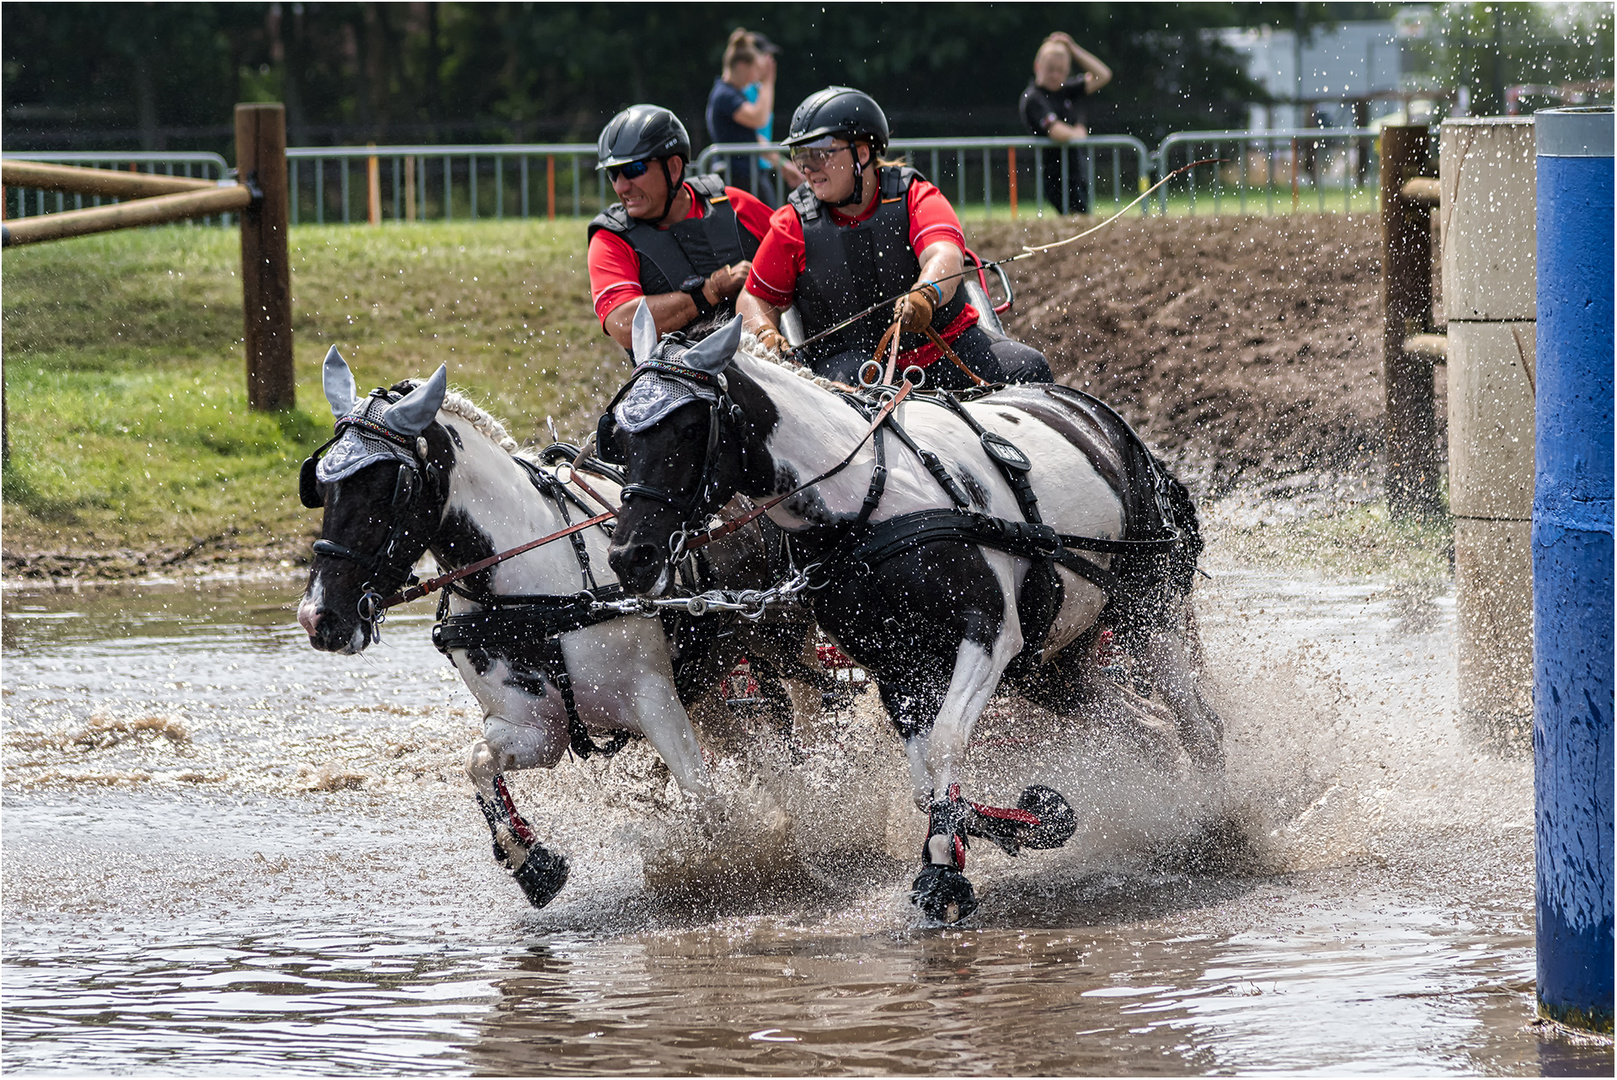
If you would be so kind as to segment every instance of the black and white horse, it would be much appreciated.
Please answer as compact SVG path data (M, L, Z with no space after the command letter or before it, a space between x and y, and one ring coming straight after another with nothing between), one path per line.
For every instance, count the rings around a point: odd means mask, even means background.
M569 749L581 756L613 752L631 735L645 736L704 817L718 810L717 797L681 696L696 697L746 651L758 670L774 649L791 675L790 660L811 624L747 623L722 638L686 634L679 680L664 623L656 618L612 617L590 601L623 596L607 566L607 532L597 526L469 575L446 592L434 636L484 710L484 732L471 748L466 766L494 840L494 851L537 908L549 902L567 881L567 860L542 844L534 827L517 811L503 773L556 765ZM518 449L499 421L447 387L444 367L420 385L408 382L358 398L349 368L334 347L326 358L323 383L338 426L335 438L305 463L301 487L304 504L324 507L322 531L297 617L315 649L346 654L360 653L376 638L378 602L405 584L417 559L430 549L441 569L450 571L547 535L604 510L577 482ZM728 553L721 587L744 588L767 585L767 573L738 540ZM607 476L590 473L589 488L615 507L620 486ZM603 746L595 740L601 731L614 733Z
M1004 677L1034 700L1067 713L1100 678L1093 643L1109 628L1177 722L1181 742L1195 763L1213 770L1221 765L1221 724L1198 688L1199 653L1189 595L1201 539L1188 495L1113 412L1088 396L1051 384L1015 386L965 401L909 396L872 432L879 394L851 395L761 352L735 323L687 351L657 340L648 319L634 346L639 368L615 401L608 433L627 463L624 499L609 558L626 589L650 596L667 587L669 556L736 490L758 499L785 497L768 512L787 532L801 564L821 563L811 605L821 627L872 676L906 750L917 804L931 814L914 898L926 914L951 922L974 908L975 892L961 872L968 835L984 836L1008 851L1063 844L1075 827L1071 807L1049 788L1028 788L1016 810L992 809L960 797L956 779L976 720Z

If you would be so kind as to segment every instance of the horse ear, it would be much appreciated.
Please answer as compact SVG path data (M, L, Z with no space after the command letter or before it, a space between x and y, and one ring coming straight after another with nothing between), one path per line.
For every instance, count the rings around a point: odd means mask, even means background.
M636 363L643 363L651 357L658 343L658 336L655 318L650 311L648 303L641 299L632 322L632 350Z
M352 372L333 344L325 358L323 368L323 384L326 397L335 417L340 419L352 409L357 400L356 387Z
M432 376L399 401L388 408L381 418L383 424L390 429L403 435L418 436L432 423L445 398L447 390L447 365L442 365Z
M723 371L729 364L739 347L743 320L737 316L721 327L680 355L680 362L691 368L713 375Z

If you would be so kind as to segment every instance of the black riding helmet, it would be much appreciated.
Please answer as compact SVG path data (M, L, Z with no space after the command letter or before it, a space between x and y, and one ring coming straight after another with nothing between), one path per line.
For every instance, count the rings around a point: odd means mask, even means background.
M886 116L875 100L865 93L848 87L830 86L810 95L794 111L784 144L793 147L802 146L828 136L840 137L852 142L864 140L869 142L873 160L885 153L890 137L890 130ZM854 188L850 198L835 205L846 205L859 202L862 196L862 174L856 170Z
M636 104L620 112L609 121L597 139L598 170L641 160L679 155L688 163L692 158L691 142L686 128L671 111L655 105Z
M643 160L656 160L662 171L667 190L663 206L656 220L666 219L676 194L666 159L671 156L679 155L687 167L693 155L687 129L672 112L662 107L638 103L619 113L610 120L599 137L597 145L598 161L597 170L603 170Z

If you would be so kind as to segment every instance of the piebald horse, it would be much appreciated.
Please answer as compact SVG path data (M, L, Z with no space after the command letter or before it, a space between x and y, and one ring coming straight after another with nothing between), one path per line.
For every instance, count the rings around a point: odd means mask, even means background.
M711 513L738 491L765 503L800 565L819 564L811 605L821 628L871 674L908 757L916 804L930 815L913 899L930 917L953 922L976 907L975 891L962 872L968 836L984 836L1007 851L1064 844L1076 824L1070 805L1049 788L1029 787L1015 810L990 808L961 797L956 779L976 720L1004 677L1036 702L1068 711L1100 677L1094 644L1110 628L1173 718L1190 759L1207 770L1221 768L1222 726L1198 687L1200 656L1189 595L1201 540L1189 495L1114 412L1088 396L1053 384L1017 385L972 398L908 396L877 426L876 405L899 395L895 386L855 395L765 353L734 323L689 349L657 336L648 315L635 321L636 373L620 392L602 430L627 463L624 501L610 551L611 565L630 592L654 596L668 588L670 557L695 540Z
M725 626L713 618L695 620L695 633L683 633L677 666L663 620L604 613L590 601L623 597L607 564L608 532L597 526L472 574L445 591L434 636L485 712L483 733L470 749L466 767L493 838L495 858L511 872L534 907L546 906L569 876L567 859L540 841L538 831L517 809L503 775L509 771L554 767L570 749L579 756L613 752L635 734L649 740L705 821L721 809L683 701L710 689L745 651L757 670L777 663L780 673L812 686L814 674L791 664L810 626L806 618ZM448 388L443 366L424 383L407 382L359 398L350 368L333 347L324 363L325 392L337 421L337 435L305 463L301 486L304 505L324 508L322 529L297 617L315 649L345 654L361 653L377 636L379 602L410 579L413 564L429 549L442 570L460 568L594 516L618 502L619 482L590 472L587 491L515 444L499 421ZM718 586L753 589L768 583L760 546L745 539L709 562L730 577Z

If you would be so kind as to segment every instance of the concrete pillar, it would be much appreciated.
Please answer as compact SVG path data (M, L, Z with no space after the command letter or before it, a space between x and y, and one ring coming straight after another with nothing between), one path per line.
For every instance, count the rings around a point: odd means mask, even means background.
M1442 124L1440 164L1443 304L1447 325L1450 511L1454 515L1460 709L1464 718L1492 744L1527 749L1532 717L1532 565L1530 539L1533 498L1536 307L1535 155L1531 117L1455 119Z
M1613 1022L1613 724L1614 678L1613 626L1614 114L1609 107L1542 110L1537 113L1538 355L1540 359L1536 417L1536 472L1532 530L1535 629L1534 702L1537 995L1540 1014L1573 1027L1611 1033Z

